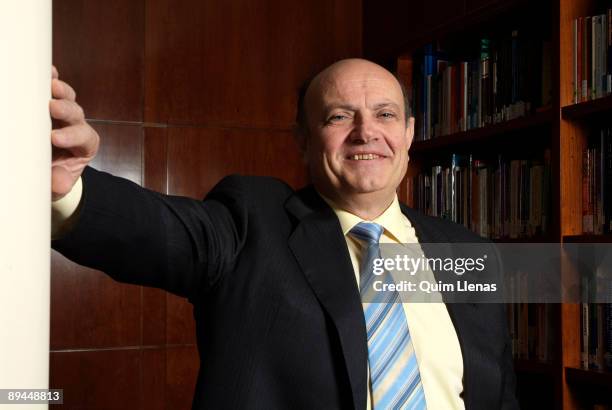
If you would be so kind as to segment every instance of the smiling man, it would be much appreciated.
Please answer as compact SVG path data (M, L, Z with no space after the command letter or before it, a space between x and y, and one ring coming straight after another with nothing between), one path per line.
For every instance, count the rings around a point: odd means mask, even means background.
M351 59L337 62L316 76L307 88L303 101L305 108L300 120L298 137L302 148L312 181L318 192L332 200L341 208L365 219L373 219L381 214L393 202L396 190L406 171L408 162L408 151L413 135L413 120L406 117L404 97L401 88L393 75L381 67L365 60Z
M386 69L362 59L341 60L315 76L299 100L297 136L313 185L296 192L282 182L271 178L230 176L221 181L203 201L162 195L86 166L98 148L98 135L88 126L69 86L54 78L51 114L68 125L52 132L52 143L63 153L53 163L54 248L76 262L102 270L120 281L158 287L188 298L193 303L201 364L192 408L329 409L333 408L488 409L517 409L510 352L503 308L497 305L404 303L395 292L387 292L375 304L364 296L371 277L367 269L382 243L472 242L481 241L460 226L418 214L397 202L396 190L406 171L414 123L406 114L405 99L398 81Z

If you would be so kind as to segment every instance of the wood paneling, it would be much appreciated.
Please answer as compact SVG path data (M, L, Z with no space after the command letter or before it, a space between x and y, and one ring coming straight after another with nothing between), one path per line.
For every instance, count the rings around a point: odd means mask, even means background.
M167 325L166 314L166 292L158 289L142 287L142 345L159 346L167 343L166 330Z
M172 294L166 293L166 342L169 344L196 344L195 329L195 324L193 316L193 306L185 299Z
M147 5L145 118L147 122L182 124L201 124L234 127L287 128L294 123L297 88L306 78L338 58L361 55L361 3L350 0L317 0L305 2L282 2L278 0L238 0L229 2L221 0L194 1L150 0Z
M199 364L199 356L196 347L169 347L166 351L166 409L187 409L191 408Z
M166 405L166 348L142 349L142 389L144 393L141 401L143 410L163 410L175 407Z
M143 186L161 193L167 193L167 128L163 127L148 127L144 129L144 175Z
M71 410L84 409L93 410L111 409L132 410L140 408L140 398L142 394L140 380L140 351L136 349L124 350L87 351L65 352L51 352L50 359L50 387L64 390L64 404L61 409Z
M142 184L143 176L143 131L141 126L137 125L123 125L95 122L90 122L90 125L97 131L100 136L100 147L98 152L91 164L94 168L128 179L138 184Z
M201 198L221 179L228 174L237 173L248 175L265 175L279 177L296 188L306 184L306 175L298 149L290 131L242 130L198 128L185 128L169 128L168 155L168 179L169 193Z
M120 284L101 272L82 267L66 259L53 251L51 269L51 349L98 348L139 345L141 341L140 331L141 309L141 288L137 286Z
M143 48L144 34L144 0L106 0L102 1L90 0L61 0L53 2L53 61L60 71L60 77L71 84L77 92L77 99L83 107L89 118L138 121L142 120L143 76L144 52Z

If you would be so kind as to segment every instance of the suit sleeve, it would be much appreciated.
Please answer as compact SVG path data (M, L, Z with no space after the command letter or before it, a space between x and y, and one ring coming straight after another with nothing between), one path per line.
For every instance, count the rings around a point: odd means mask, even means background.
M211 290L215 284L225 273L230 271L244 244L246 232L248 207L239 177L227 177L212 190L204 201L182 197L163 195L143 188L127 180L88 167L83 174L83 194L79 217L72 229L64 237L52 241L53 248L75 262L105 272L118 281L160 288L191 299Z

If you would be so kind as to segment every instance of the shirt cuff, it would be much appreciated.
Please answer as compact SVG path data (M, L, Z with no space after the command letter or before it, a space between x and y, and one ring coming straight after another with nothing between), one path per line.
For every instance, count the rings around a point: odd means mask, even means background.
M52 201L51 235L52 239L57 239L69 231L78 217L78 209L81 202L82 192L83 189L81 176L77 181L69 193L62 198L56 201Z

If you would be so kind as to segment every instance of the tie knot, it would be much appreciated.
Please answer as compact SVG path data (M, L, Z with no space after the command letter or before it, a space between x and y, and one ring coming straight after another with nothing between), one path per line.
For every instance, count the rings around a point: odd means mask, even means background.
M377 244L383 232L384 228L380 225L375 223L367 222L360 222L351 229L350 234L356 238L369 244Z

